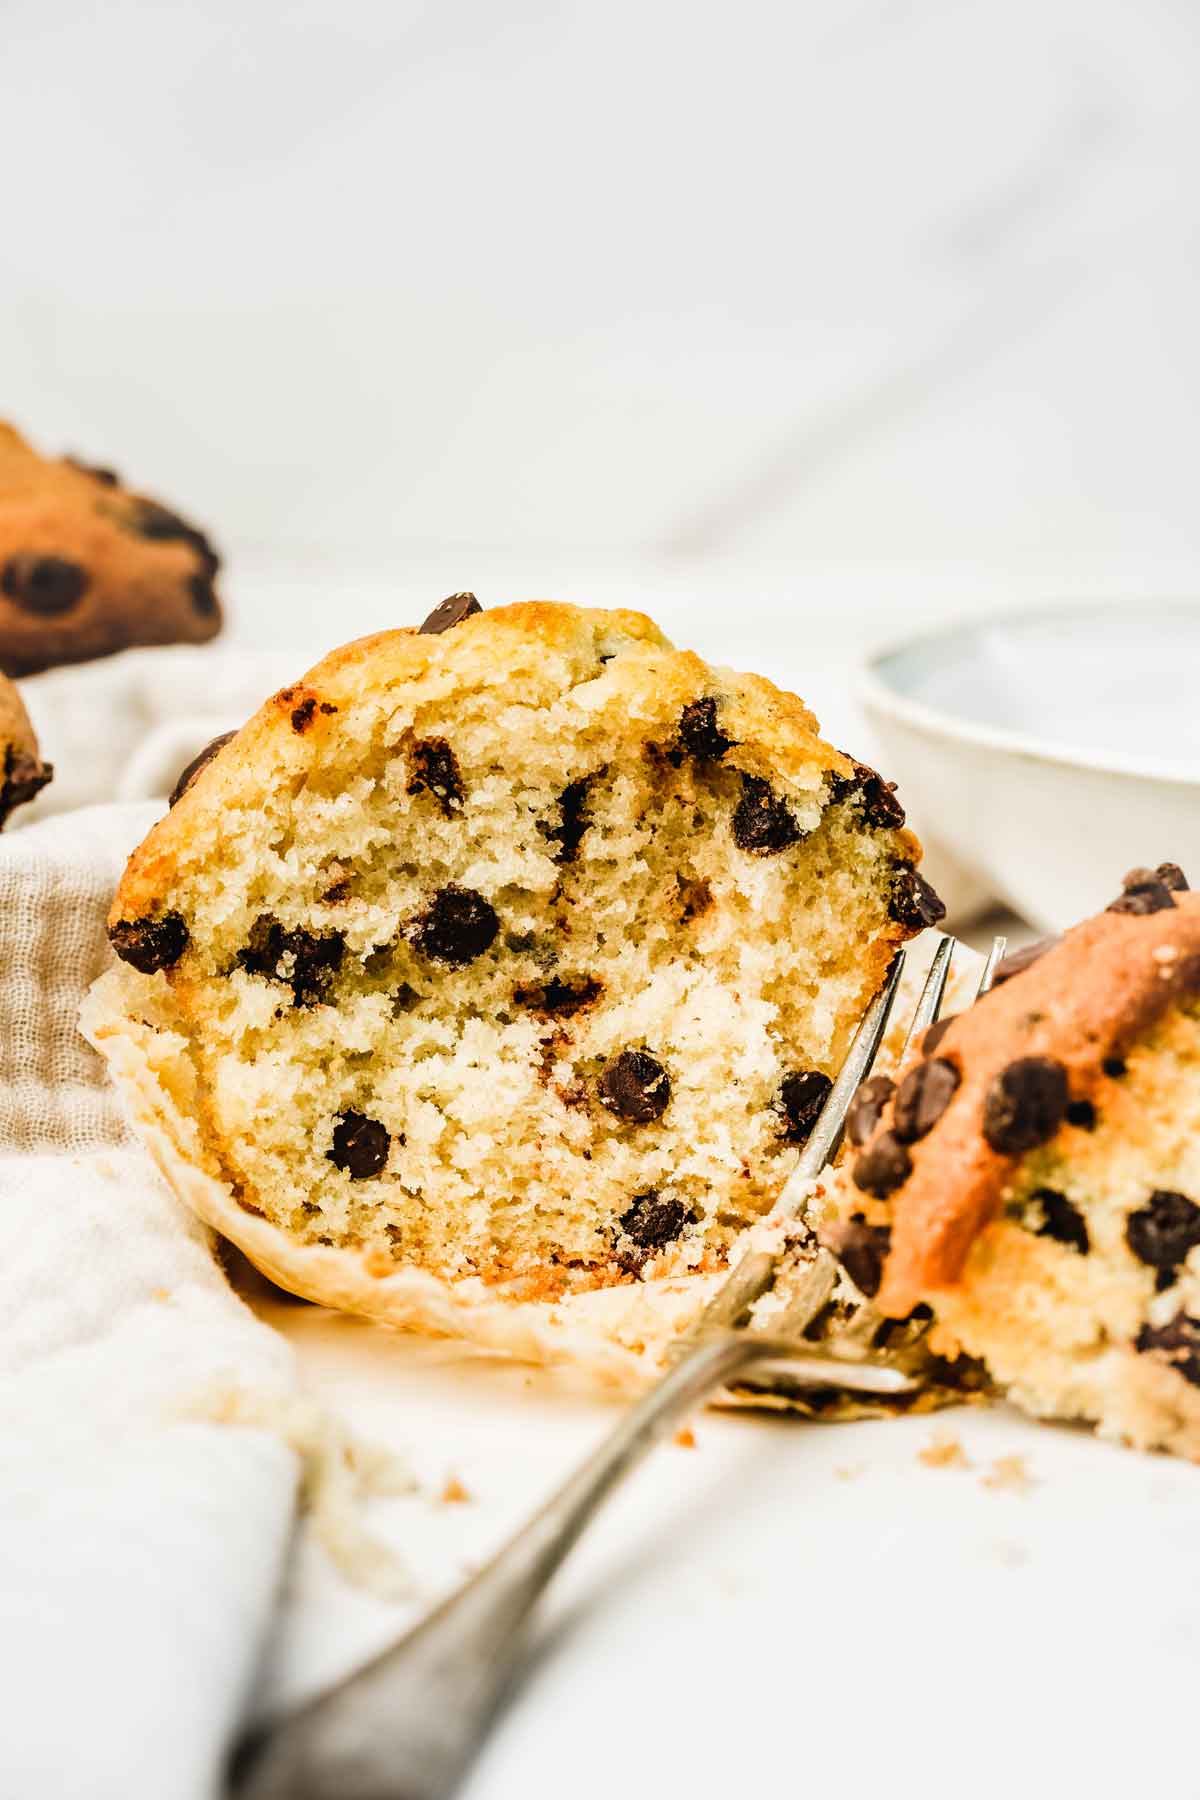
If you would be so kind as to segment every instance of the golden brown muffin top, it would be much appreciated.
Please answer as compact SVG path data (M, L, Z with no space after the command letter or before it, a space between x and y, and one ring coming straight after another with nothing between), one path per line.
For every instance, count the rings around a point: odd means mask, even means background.
M205 641L220 629L221 609L213 583L220 561L204 534L157 501L125 489L111 470L64 459L44 459L10 426L0 423L0 671L25 676L59 664L89 660L130 646Z
M864 784L895 835L899 886L895 916L904 937L942 915L945 909L914 868L922 851L887 783L820 739L816 720L800 699L761 677L708 667L695 653L676 650L649 617L627 610L608 611L549 601L520 602L483 611L470 595L450 597L419 629L397 628L353 641L333 651L296 683L269 698L251 720L181 785L177 803L132 856L111 910L110 925L155 915L166 892L216 849L231 810L258 805L264 783L302 779L326 755L343 711L380 702L414 704L453 685L493 692L497 699L546 699L552 682L590 682L611 666L611 704L620 704L651 735L664 720L673 723L706 687L720 692L722 729L731 732L726 763L758 787L810 793L833 780L848 789ZM449 618L438 617L453 601L472 602Z
M976 1234L995 1216L1018 1158L1052 1138L1064 1124L1088 1125L1108 1080L1119 1079L1123 1054L1175 1001L1200 992L1200 894L1188 892L1179 870L1165 863L1157 870L1135 870L1126 879L1125 891L1104 913L1078 925L965 1012L925 1037L929 1047L886 1101L868 1141L851 1167L854 1196L871 1220L873 1200L890 1202L891 1237L876 1305L888 1316L904 1317L929 1293L956 1283Z

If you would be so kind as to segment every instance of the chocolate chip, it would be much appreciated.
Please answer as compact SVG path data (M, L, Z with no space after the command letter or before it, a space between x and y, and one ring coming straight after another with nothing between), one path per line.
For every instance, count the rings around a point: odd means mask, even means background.
M323 1001L344 956L345 942L341 932L314 934L302 928L285 928L270 915L260 915L252 927L245 947L237 960L247 972L291 985L294 1004L304 1006Z
M896 922L914 931L936 924L945 916L946 908L934 889L911 864L899 862L896 866L888 901L889 916Z
M154 973L172 966L179 960L189 944L189 931L181 915L174 911L155 918L147 917L132 921L120 921L110 927L108 935L118 957L143 973Z
M886 1131L861 1153L853 1165L852 1178L859 1189L877 1198L886 1198L906 1181L912 1170L912 1162L908 1149L892 1131Z
M1040 1187L1031 1192L1029 1198L1040 1206L1043 1220L1036 1228L1037 1235L1049 1238L1087 1254L1090 1248L1090 1240L1084 1216L1061 1191Z
M168 805L174 807L204 768L214 759L221 749L237 735L236 730L231 730L216 737L189 762L180 774L170 795Z
M1125 878L1123 893L1105 909L1111 913L1143 916L1174 908L1176 904L1172 891L1152 870L1134 869Z
M1110 1079L1121 1079L1127 1074L1127 1065L1123 1058L1116 1056L1110 1056L1103 1059L1101 1065L1103 1074Z
M911 1143L923 1138L935 1126L952 1099L961 1081L959 1070L946 1059L932 1059L921 1062L906 1075L898 1088L893 1109L893 1127L895 1134L902 1142Z
M1126 1240L1131 1251L1142 1263L1173 1275L1194 1247L1200 1243L1200 1207L1180 1192L1155 1189L1146 1205L1129 1214L1126 1224Z
M68 455L62 459L68 466L91 478L101 485L112 488L119 485L119 476L111 467L93 465L78 457Z
M102 502L105 511L123 528L151 542L185 542L196 552L209 576L215 575L220 565L220 559L205 534L166 507L155 501L139 496L130 496L126 506L119 510Z
M4 825L12 811L18 806L32 800L53 778L53 766L10 744L5 748L3 774L0 783L0 829Z
M780 1086L777 1107L782 1116L784 1142L798 1146L807 1142L817 1121L832 1086L830 1077L817 1071L798 1071L785 1075Z
M218 613L219 607L212 574L206 571L189 575L187 581L187 590L192 605L197 614L203 617L212 617Z
M645 1252L657 1251L676 1240L690 1219L690 1215L683 1202L677 1199L661 1199L658 1189L649 1189L638 1194L630 1207L619 1220L620 1230Z
M1077 1128L1089 1131L1095 1130L1097 1122L1096 1108L1090 1100L1082 1099L1069 1102L1065 1110L1065 1118L1067 1123Z
M1061 1126L1068 1100L1067 1074L1063 1065L1055 1059L1033 1056L1014 1060L994 1078L984 1099L983 1134L990 1148L1004 1155L1017 1155L1048 1141Z
M848 776L831 771L828 776L828 805L836 805L842 803L858 792L860 783L857 771L863 766L850 757L855 772Z
M448 817L462 804L465 794L461 773L455 756L445 739L436 738L415 742L411 753L411 765L412 771L407 790L411 796L427 790L437 799L443 813Z
M1137 1336L1135 1346L1138 1352L1163 1355L1173 1368L1189 1383L1200 1387L1200 1321L1181 1313L1161 1328L1144 1323Z
M846 1130L851 1144L857 1147L865 1145L874 1132L895 1089L895 1083L886 1075L877 1075L869 1078L860 1085L852 1101L847 1115Z
M742 795L734 812L732 829L735 843L745 852L758 855L773 855L783 851L806 835L801 829L786 801L774 793L768 782L755 776L742 775Z
M419 635L439 635L464 622L468 617L481 613L483 609L473 594L468 592L460 592L451 595L439 603L419 627Z
M661 1117L670 1100L671 1084L667 1070L652 1054L643 1050L625 1050L609 1063L599 1078L598 1091L602 1104L628 1123L643 1124Z
M305 732L312 721L317 709L317 699L313 696L308 696L291 711L291 726L294 732L301 735Z
M577 982L565 981L553 976L547 983L520 985L514 991L514 999L519 1005L550 1016L570 1016L593 1004L603 991L602 982L589 976Z
M692 878L677 873L676 879L681 905L680 919L685 923L690 923L710 910L715 901L709 882L703 878Z
M492 944L499 929L499 918L491 904L478 892L451 883L436 893L430 906L418 924L414 939L417 949L431 958L453 965L463 965L483 954Z
M590 774L568 784L559 797L560 823L554 826L542 826L543 835L559 845L554 860L561 864L574 861L584 834L590 822L586 809L590 784L593 778Z
M993 975L993 986L998 987L1030 967L1062 940L1059 936L1052 936L1032 943L1008 954L999 961Z
M718 700L714 697L706 697L690 703L684 708L679 721L678 736L683 748L699 761L718 761L735 743L721 731L717 724Z
M89 578L86 571L77 563L55 555L18 554L8 558L0 575L0 591L24 610L45 618L60 615L72 609L82 598L88 586Z
M927 1057L931 1057L958 1015L949 1015L938 1020L927 1029L923 1036L921 1044L922 1054Z
M1188 891L1188 883L1178 864L1162 863L1155 868L1137 867L1127 872L1122 880L1123 891L1162 886L1173 892Z
M864 821L870 827L877 829L897 829L904 826L906 819L904 808L896 797L896 784L884 781L879 774L863 765L858 765L862 788Z
M332 1146L326 1153L326 1157L355 1181L378 1175L386 1164L390 1146L390 1134L382 1123L354 1110L348 1110L339 1115L334 1127Z
M853 759L854 775L849 777L833 774L830 778L830 803L835 804L855 797L861 806L865 825L874 829L897 829L906 823L906 814L896 795L896 783L887 782L871 767Z
M883 1266L890 1248L891 1234L889 1227L869 1225L859 1214L849 1221L831 1226L822 1234L829 1247L834 1250L850 1279L864 1296L871 1299L877 1293L882 1282Z
M165 541L186 540L193 535L193 528L177 514L155 501L139 497L132 497L130 520L137 533L150 541Z

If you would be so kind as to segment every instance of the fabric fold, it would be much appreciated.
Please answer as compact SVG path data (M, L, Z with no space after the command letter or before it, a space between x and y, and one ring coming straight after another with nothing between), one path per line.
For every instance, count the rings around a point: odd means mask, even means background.
M232 1293L211 1255L208 1235L186 1215L128 1136L100 1063L76 1031L79 999L108 956L103 921L120 866L159 808L132 805L88 808L0 838L0 1196L7 1250L0 1262L0 1583L6 1617L4 1790L35 1797L86 1793L92 1800L155 1794L155 1800L211 1800L228 1743L251 1690L284 1568L294 1518L299 1460L271 1430L203 1422L203 1397L223 1385L285 1407L296 1391L292 1352Z

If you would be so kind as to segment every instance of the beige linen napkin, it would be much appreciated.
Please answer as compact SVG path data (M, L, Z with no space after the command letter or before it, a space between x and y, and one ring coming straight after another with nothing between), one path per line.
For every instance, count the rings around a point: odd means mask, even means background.
M55 765L55 778L33 804L15 813L13 824L21 827L56 813L100 802L167 796L183 766L216 735L242 724L272 691L303 674L305 660L294 652L255 652L219 646L175 646L133 650L94 662L53 670L21 682L21 694L38 735L43 755Z
M4 1620L0 1791L33 1800L86 1795L89 1800L204 1800L216 1791L219 1765L255 1672L290 1536L298 1459L276 1433L203 1422L213 1394L237 1390L264 1406L290 1403L295 1392L291 1351L235 1298L212 1258L206 1233L186 1216L127 1135L98 1060L75 1029L79 1000L108 955L102 923L123 859L161 809L142 805L85 809L0 838L0 1212L0 1590Z

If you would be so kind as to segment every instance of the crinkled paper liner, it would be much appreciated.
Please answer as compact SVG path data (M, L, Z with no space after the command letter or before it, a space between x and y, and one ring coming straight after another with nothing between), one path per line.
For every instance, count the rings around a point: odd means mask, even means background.
M691 1322L719 1288L723 1275L680 1275L576 1294L555 1301L520 1298L474 1276L450 1281L421 1270L382 1264L382 1259L350 1249L296 1243L280 1227L242 1207L205 1152L191 1106L197 1078L182 1035L146 1019L145 984L119 965L96 981L80 1013L82 1033L104 1058L139 1137L174 1192L205 1223L238 1246L264 1274L284 1288L329 1307L358 1314L399 1329L459 1339L483 1349L536 1364L572 1364L606 1388L631 1390L645 1385L660 1371L666 1346ZM918 949L910 958L897 1002L895 1027L879 1066L894 1059L929 956ZM980 961L971 951L959 950L947 1011L968 1002ZM777 1240L782 1226L769 1220L746 1231L745 1247L769 1247ZM748 1404L788 1405L781 1395L737 1396Z

